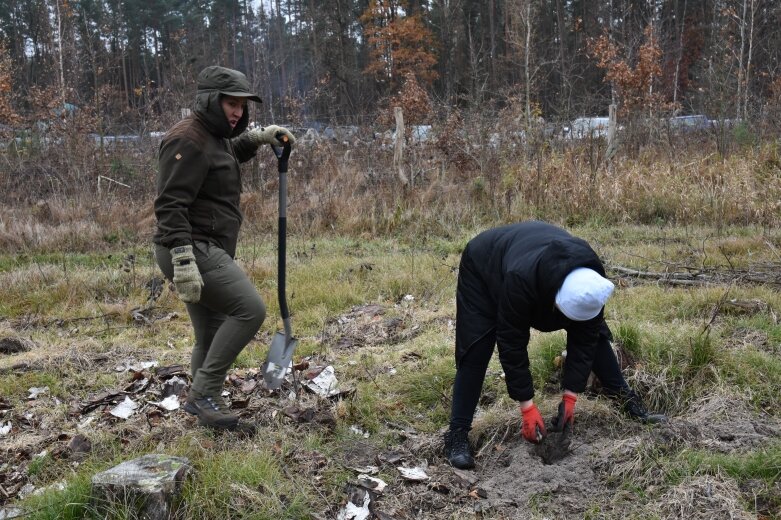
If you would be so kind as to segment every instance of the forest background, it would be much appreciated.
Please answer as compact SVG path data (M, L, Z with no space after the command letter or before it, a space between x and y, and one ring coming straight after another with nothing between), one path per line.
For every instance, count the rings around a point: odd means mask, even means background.
M541 116L550 121L568 121L575 117L607 115L608 104L616 101L629 113L635 95L646 99L642 110L648 115L703 113L713 119L736 118L758 123L776 123L781 81L779 69L781 5L771 0L485 0L299 0L101 1L26 0L6 3L0 10L0 34L3 40L3 123L10 124L48 119L41 109L62 106L91 112L92 131L145 131L161 117L178 117L180 108L191 106L195 74L207 65L218 64L243 70L264 100L259 119L283 122L361 124L374 122L412 73L435 106L433 113L415 114L423 123L456 108L494 115L521 99L528 116Z
M300 217L315 230L345 225L375 231L397 227L382 215L404 215L412 192L420 199L411 205L442 217L443 202L460 201L454 224L464 214L487 214L488 220L534 217L574 221L595 217L616 221L690 221L771 224L778 210L770 200L779 168L777 135L781 124L781 5L771 0L449 1L362 0L284 1L102 1L24 0L0 6L0 131L4 132L0 200L14 206L21 202L50 217L57 196L89 198L73 208L127 199L136 210L152 201L159 137L193 105L195 76L205 65L218 64L243 70L265 103L250 110L253 123L291 125L301 138L310 129L330 138L299 154ZM610 105L616 106L618 136L608 144L602 131L568 140L574 117L607 116ZM244 168L248 191L266 192L270 163L256 161ZM3 242L15 249L40 240L6 223ZM406 153L393 147L394 107L401 107L406 129ZM747 151L757 163L735 162L749 169L747 178L723 163L737 150ZM341 205L348 201L355 218L339 218ZM116 224L105 223L105 237L117 237ZM358 186L375 196L352 199ZM748 193L762 192L764 202L742 198ZM135 214L123 223L150 224ZM548 190L549 185L567 185L567 190ZM136 237L143 229L121 231ZM415 190L397 190L399 182Z
M379 473L392 487L379 504L399 518L454 518L490 505L506 517L528 509L530 518L781 518L781 423L777 403L781 381L778 275L781 243L781 3L776 0L262 0L0 0L0 373L0 504L22 505L32 518L106 518L91 506L90 477L120 462L153 451L187 456L200 471L184 497L186 518L334 518L345 504L345 486L358 466L374 465L387 450L402 450L406 465L429 464L433 485L408 485L388 461ZM142 361L186 368L193 333L181 302L163 280L151 256L157 151L161 137L194 104L196 74L212 63L243 70L264 102L249 109L253 123L289 125L299 138L291 158L289 177L289 293L301 359L318 369L332 365L342 385L356 392L335 402L296 390L294 399L263 391L258 373L271 337L279 328L276 295L277 164L269 149L242 166L244 220L237 258L267 302L269 319L238 361L227 388L244 418L263 427L255 438L213 437L182 410L159 411L164 371L124 370ZM608 319L628 358L625 374L653 408L673 418L669 426L652 430L625 420L603 398L581 398L577 451L561 465L542 465L520 440L518 411L506 395L500 367L494 359L473 438L478 454L480 483L459 481L441 456L441 430L447 426L454 369L452 352L458 258L468 239L487 227L532 218L557 222L593 243L619 287ZM541 409L547 418L559 403L555 360L567 343L562 335L536 335L529 347ZM128 421L109 413L126 395L145 403ZM615 135L590 126L614 107ZM394 135L398 106L406 131ZM155 383L139 391L128 378Z

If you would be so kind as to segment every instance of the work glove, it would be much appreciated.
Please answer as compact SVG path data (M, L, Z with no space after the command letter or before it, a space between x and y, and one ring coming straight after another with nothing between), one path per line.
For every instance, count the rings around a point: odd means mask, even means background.
M568 428L571 430L574 424L574 411L577 398L576 394L566 393L562 396L562 400L559 404L558 409L558 415L552 421L552 431L560 432Z
M251 140L257 145L268 144L278 147L282 147L285 144L277 137L280 135L286 135L291 145L295 144L295 137L289 130L283 127L275 125L270 125L265 127L260 127L249 131L248 134Z
M204 284L196 263L195 257L192 250L193 245L177 246L170 250L174 272L173 281L180 298L183 302L190 303L197 303L200 299L201 293L201 289Z
M547 435L544 422L536 405L532 403L532 404L525 408L521 408L522 420L522 435L527 441L537 444Z

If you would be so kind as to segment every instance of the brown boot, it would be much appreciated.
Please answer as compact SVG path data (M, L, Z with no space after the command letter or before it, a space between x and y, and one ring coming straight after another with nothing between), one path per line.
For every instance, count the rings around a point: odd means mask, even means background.
M225 429L232 430L236 428L239 420L238 416L230 411L224 399L220 396L203 396L194 390L191 390L188 395L184 407L185 411L198 417L200 425L220 429Z

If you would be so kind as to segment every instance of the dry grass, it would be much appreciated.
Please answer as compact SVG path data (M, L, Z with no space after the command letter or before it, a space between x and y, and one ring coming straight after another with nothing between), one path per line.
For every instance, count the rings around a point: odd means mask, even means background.
M672 488L646 509L649 515L657 515L661 518L684 518L696 520L753 520L758 517L745 510L743 496L739 488L734 480L720 476L705 475L692 477Z
M523 147L511 149L469 148L473 160L455 165L434 145L411 145L407 155L407 170L414 174L411 186L400 185L392 164L392 152L378 142L338 143L304 143L296 149L291 163L289 223L291 232L311 236L333 232L357 235L449 236L461 229L483 227L494 222L541 218L571 225L588 222L696 225L776 227L781 221L777 200L781 199L781 172L774 161L779 144L743 149L726 159L715 154L709 141L678 149L685 160L660 159L663 147L650 147L637 156L620 155L611 164L593 163L589 144L552 142L528 155ZM151 207L155 184L155 143L103 151L84 141L72 150L63 145L17 157L6 156L7 169L0 176L4 204L0 212L0 246L9 251L71 250L76 251L99 249L111 244L148 239L155 225ZM244 166L246 231L253 233L273 231L276 213L276 173L273 159L261 153L258 160ZM98 187L98 176L109 177L130 187L105 181ZM733 246L727 242L722 247L727 254Z

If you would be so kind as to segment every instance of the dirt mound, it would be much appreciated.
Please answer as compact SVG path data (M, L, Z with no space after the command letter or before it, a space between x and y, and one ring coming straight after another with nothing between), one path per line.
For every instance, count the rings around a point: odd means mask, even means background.
M514 518L525 518L523 511L530 505L535 504L550 518L570 518L581 517L594 499L606 493L605 485L601 485L590 461L595 452L595 446L583 444L573 450L570 456L565 457L552 464L547 464L536 454L534 446L519 441L507 446L504 455L486 463L485 469L480 474L487 478L477 485L487 492L487 497L480 505L479 509L483 511L492 510L518 509L510 515Z
M745 508L750 498L733 479L719 475L704 475L688 479L671 488L668 470L657 461L685 449L727 453L748 451L781 436L779 421L758 416L745 396L714 394L695 402L687 412L665 424L646 426L616 417L611 409L601 408L599 403L583 409L571 441L570 453L548 464L540 455L540 448L521 441L519 436L493 449L479 461L477 488L485 490L485 498L473 506L475 510L502 517L515 518L581 518L590 514L597 506L606 517L657 516L664 518L754 518ZM644 500L621 487L626 482L645 490ZM742 427L736 431L735 424Z

